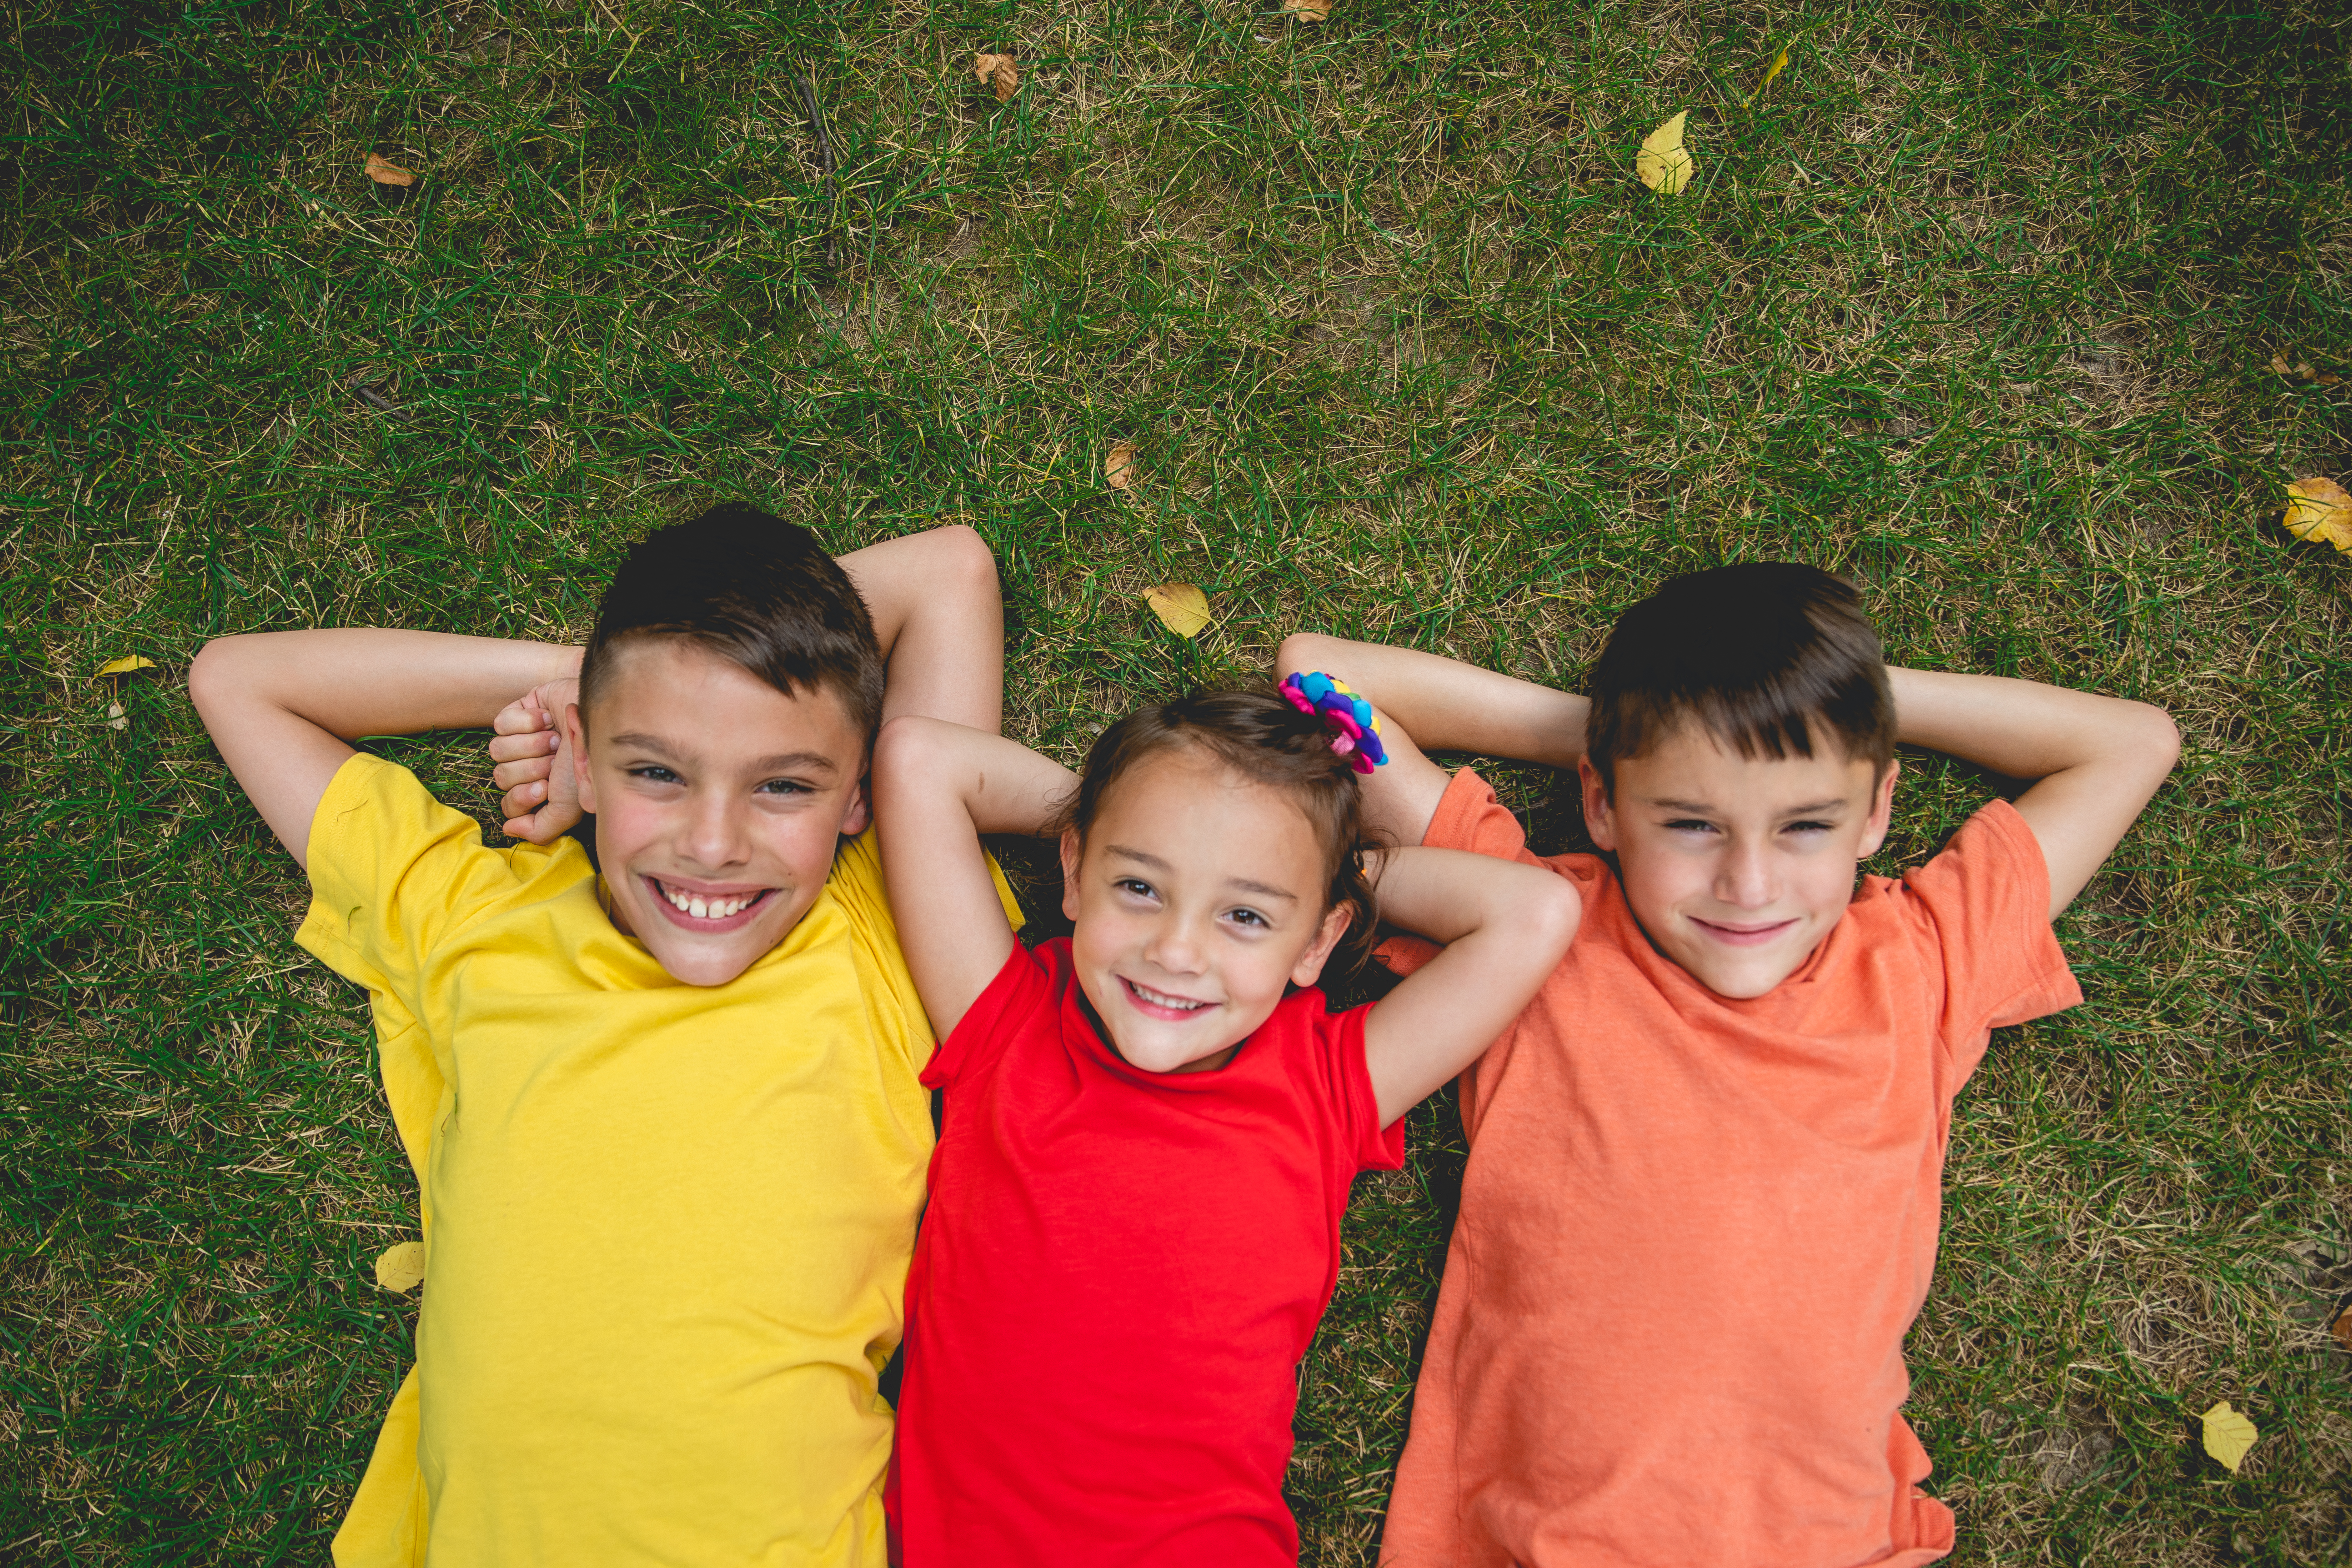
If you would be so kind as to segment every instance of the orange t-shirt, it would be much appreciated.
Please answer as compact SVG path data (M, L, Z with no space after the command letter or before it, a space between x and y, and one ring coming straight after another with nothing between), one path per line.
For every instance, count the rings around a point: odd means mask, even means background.
M1931 1466L1898 1410L1909 1388L1900 1346L1930 1284L1952 1100L1985 1053L1990 1031L2074 1005L2082 997L2050 928L2048 870L2028 825L2004 802L1979 811L1933 861L1896 881L1865 877L1844 917L1799 969L1768 994L1742 1001L1719 997L1650 946L1605 861L1577 854L1539 860L1486 783L1466 768L1452 781L1423 842L1544 865L1577 884L1586 910L1574 944L1535 1002L1461 1080L1469 1154L1463 1195L1381 1552L1397 1568L1821 1568L1927 1563L1952 1547L1951 1511L1916 1488ZM1435 950L1406 939L1382 950L1390 967L1409 971Z

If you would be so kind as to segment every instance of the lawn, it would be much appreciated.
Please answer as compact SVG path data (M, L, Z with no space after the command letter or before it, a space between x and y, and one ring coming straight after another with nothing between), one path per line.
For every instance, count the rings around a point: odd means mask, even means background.
M1956 1117L1939 1278L1911 1342L1914 1421L1962 1522L1957 1563L2343 1564L2352 1560L2352 1357L2326 1331L2352 1285L2347 942L2352 562L2281 529L2282 482L2352 467L2352 5L2183 0L1341 1L1320 26L1236 3L730 5L612 0L416 8L400 0L10 0L0 166L0 1560L28 1563L319 1563L409 1352L415 1301L376 1288L372 1259L415 1229L415 1193L375 1086L364 998L292 947L303 887L207 745L185 696L186 662L215 634L342 622L576 637L623 543L719 497L743 497L848 546L953 518L991 540L1007 588L1010 727L1065 758L1128 703L1264 666L1292 627L1386 637L1573 687L1615 613L1678 569L1794 556L1853 576L1899 661L2084 685L2165 704L2185 731L2181 767L2062 928L2087 1005L1999 1037ZM1370 1563L1464 1155L1442 1100L1414 1115L1411 1167L1359 1192L1341 1289L1303 1378L1292 1492L1313 1565ZM1916 863L2004 780L1915 754L1876 871ZM453 799L491 814L478 736L388 744ZM1542 847L1580 842L1574 795L1536 769L1498 772ZM1642 138L1685 109L1696 177L1668 196L1632 176ZM1217 620L1194 644L1162 631L1138 594L1170 578L1207 588ZM2227 1398L2263 1431L2235 1476L2200 1451L2198 1415ZM1015 57L1009 101L973 78L975 50ZM1105 487L1106 454L1137 446L1132 489ZM416 174L405 188L368 178L371 152ZM158 668L93 680L126 653Z

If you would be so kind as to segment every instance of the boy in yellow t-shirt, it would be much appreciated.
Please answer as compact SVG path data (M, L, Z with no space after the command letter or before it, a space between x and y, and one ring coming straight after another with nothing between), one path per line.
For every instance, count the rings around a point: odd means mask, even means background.
M994 730L1001 702L1001 621L992 563L970 530L944 529L828 560L807 533L746 508L723 508L642 541L614 576L586 650L405 631L342 629L224 637L202 650L190 689L226 761L313 887L299 942L371 993L393 1117L419 1181L428 1265L415 1354L333 1552L342 1568L632 1564L882 1564L881 1489L892 1420L876 1381L901 1335L900 1300L933 1132L919 1075L934 1042L904 967L879 875L864 782L870 740L884 716L912 712ZM436 801L406 769L352 751L353 737L484 725L526 689L562 727L515 736L595 814L596 861L546 824L509 827L552 842L489 850L471 819Z

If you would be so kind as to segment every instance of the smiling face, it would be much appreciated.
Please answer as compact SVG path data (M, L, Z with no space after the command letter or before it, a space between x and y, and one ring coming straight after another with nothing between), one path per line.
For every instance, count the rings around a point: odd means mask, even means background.
M588 734L576 706L568 715L583 809L595 813L597 849L616 926L641 941L666 971L686 984L714 986L734 979L782 940L816 900L831 869L839 836L861 831L868 816L862 780L866 744L839 699L824 688L789 697L734 663L680 637L637 639L614 650L615 667L599 696Z
M1841 918L1853 895L1858 862L1879 847L1887 828L1895 767L1876 777L1870 759L1849 759L1833 740L1811 757L1746 758L1724 748L1699 725L1680 724L1642 756L1617 759L1613 805L1589 760L1581 767L1588 829L1598 847L1614 852L1629 904L1656 948L1717 994L1738 999L1763 995L1797 969Z
M1290 984L1312 984L1347 925L1349 910L1323 907L1329 876L1306 814L1279 790L1248 781L1200 751L1162 752L1137 763L1108 791L1081 848L1075 833L1064 836L1065 910L1076 922L1072 951L1077 979L1122 1059L1151 1072L1201 1071L1220 1068L1274 1010Z

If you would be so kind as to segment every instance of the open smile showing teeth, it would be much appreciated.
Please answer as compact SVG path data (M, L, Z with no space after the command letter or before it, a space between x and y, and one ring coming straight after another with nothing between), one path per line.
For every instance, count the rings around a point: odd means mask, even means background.
M1154 1006L1182 1012L1193 1012L1210 1005L1208 1002L1171 995L1156 992L1131 980L1126 980L1125 983L1137 996Z
M761 889L757 892L726 897L711 897L674 888L655 879L648 878L661 896L675 909L693 919L719 921L731 918L765 898L771 889Z

